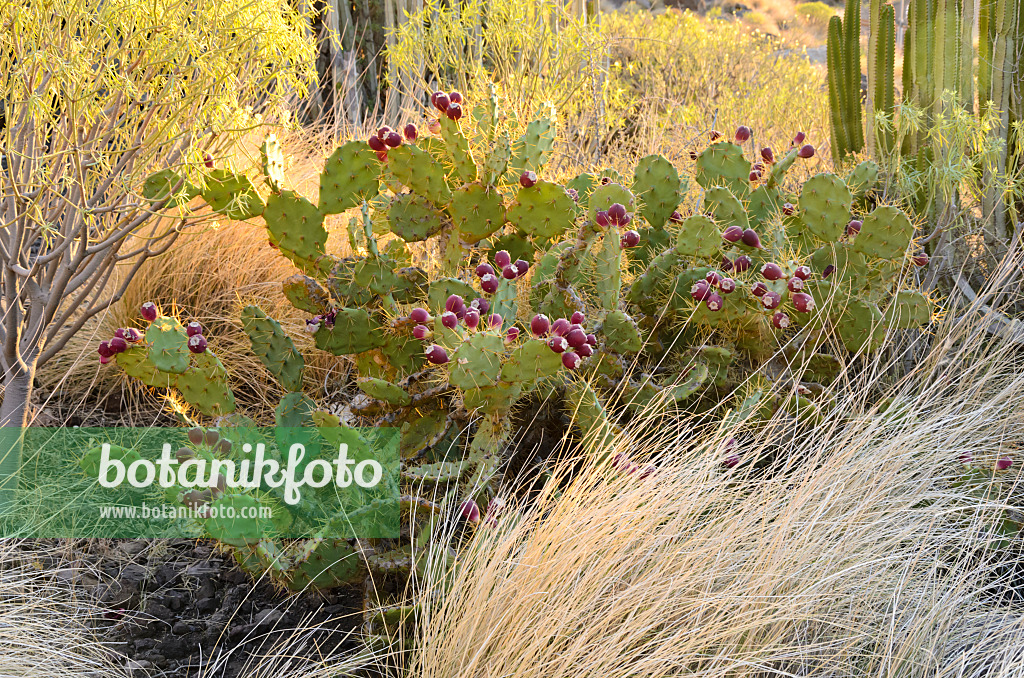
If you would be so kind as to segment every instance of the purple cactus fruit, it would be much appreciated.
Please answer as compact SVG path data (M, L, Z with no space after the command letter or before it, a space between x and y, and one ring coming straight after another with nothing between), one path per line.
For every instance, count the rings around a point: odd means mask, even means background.
M762 282L759 281L754 283L751 287L751 293L758 297L763 297L763 295L769 291L767 286Z
M719 294L712 292L703 300L708 310L715 312L719 311L723 306L723 299Z
M722 276L716 271L711 270L706 274L705 279L711 286L717 286L721 282Z
M752 132L750 128L744 125L740 125L737 129L735 133L734 138L737 143L744 143L750 139Z
M402 136L398 132L392 131L386 137L384 141L387 146L391 148L396 148L402 144Z
M804 288L804 281L800 278L795 276L787 281L787 289L791 292L801 292Z
M720 267L723 271L728 272L732 270L734 266L733 261L724 255L720 263Z
M388 161L388 156L386 151L377 151L376 154L377 157L380 162L385 163Z
M796 210L795 206L788 202L783 205L782 210L783 214L787 216L792 216Z
M557 318L552 324L551 333L558 336L564 336L571 328L571 324L566 318Z
M579 365L582 358L574 352L568 351L563 353L562 354L561 359L564 367L570 370L575 370Z
M572 325L581 325L585 324L585 315L579 311L575 311L571 316L569 320Z
M520 333L519 328L515 327L510 327L506 333L506 341L511 342L515 342L518 338Z
M465 303L463 298L456 294L452 294L446 299L445 306L445 310L456 314L460 309L465 309Z
M577 349L586 344L586 334L582 329L574 328L569 331L566 335L565 338L570 347Z
M802 292L792 294L792 299L794 306L798 312L805 313L811 312L815 307L815 303L813 297L809 294Z
M413 329L413 334L414 338L421 340L427 339L431 334L431 333L428 327L424 325L416 325Z
M775 310L781 303L781 296L776 292L769 290L764 293L761 297L762 306L769 310Z
M486 315L489 311L491 307L490 302L483 298L479 298L473 301L476 303L476 308L481 315L481 316Z
M378 152L386 150L386 145L381 139L374 135L369 138L367 142L371 149Z
M143 318L148 321L152 322L158 317L158 307L152 302L145 302L141 307L140 311Z
M508 280L513 280L518 276L518 272L516 268L512 265L506 265L502 270L502 277Z
M458 121L462 117L463 113L461 105L457 103L450 103L448 107L445 111L446 116L451 120Z
M385 125L377 130L376 135L381 141L385 141L387 137L393 130L389 126Z
M963 451L959 456L959 460L961 464L968 465L973 462L973 455L968 451Z
M674 223L680 223L683 221L683 217L681 213L677 211L673 211L669 218L670 221Z
M454 90L449 93L449 98L450 102L462 104L464 100L462 95L458 90Z
M752 248L761 249L762 247L758 234L752 229L748 228L743 231L741 239L744 245Z
M479 523L481 516L479 506L472 499L466 500L460 504L460 513L461 517L474 524Z
M567 350L568 346L567 340L564 337L555 335L551 337L548 341L549 348L556 353L562 353Z
M723 465L727 468L733 468L737 466L740 462L740 456L735 453L731 453L726 456L723 461Z
M432 104L441 112L445 112L449 106L450 102L450 98L445 92L437 91L432 95L431 100Z
M794 272L794 276L806 281L811 277L812 271L809 267L805 265L801 265L796 268Z
M126 328L124 334L124 339L130 344L134 343L138 343L142 341L143 337L140 331L135 328Z
M521 174L519 181L520 185L525 188L531 188L537 183L538 179L536 173L530 170L527 170Z
M500 250L495 254L494 259L495 262L498 267L503 268L507 266L511 263L511 256L508 251L504 250Z
M722 133L713 129L709 131L709 137L712 142L717 141L723 137Z
M762 148L760 154L765 163L772 164L775 162L775 158L773 150L769 147Z
M760 270L761 275L766 279L771 281L778 280L783 277L783 273L781 267L774 263L768 262L763 265Z
M579 195L577 190L573 188L564 189L566 193L574 202L578 202Z
M924 252L920 252L912 257L912 261L915 266L922 267L927 266L930 260L929 255Z
M611 224L609 216L607 212L602 210L595 213L595 223L602 228L606 228Z
M470 309L466 311L464 320L467 327L471 329L476 329L480 322L481 318L480 313L476 310Z
M417 307L412 310L409 315L410 320L416 323L422 324L430 321L431 317L430 313L425 309Z
M115 330L114 336L119 338L124 339L127 341L126 333L126 329L124 328L117 328L119 329Z
M752 170L749 174L748 178L750 183L755 183L760 180L761 176L761 172L754 170Z
M118 354L127 350L128 346L127 341L123 338L119 337L111 338L108 343L109 347L113 354Z
M186 332L189 337L193 336L197 334L203 334L203 327L199 322L195 321L190 321L186 326Z
M492 274L485 274L481 279L481 288L485 293L492 294L496 292L500 285L500 279L496 276Z
M733 261L733 267L736 272L741 273L749 269L753 263L749 256L745 255L741 255Z
M996 466L996 470L1003 471L1009 469L1012 465L1012 461L1011 457L1007 456L1003 456L998 459Z
M736 290L736 283L734 279L730 278L722 278L718 284L718 287L721 292L725 294L729 294Z
M207 339L201 334L197 334L188 338L187 344L188 348L192 353L199 354L205 352L207 345Z
M112 350L108 341L101 341L98 347L98 354L103 358L109 358L114 355L114 351Z
M790 325L790 318L786 313L779 311L774 314L772 319L772 323L776 328L781 329L787 329Z
M100 359L100 364L103 365L107 364L111 361L111 357L109 356L102 356L101 354Z
M585 343L576 349L576 351L580 356L584 358L589 357L593 355L593 348L589 343Z
M593 347L597 347L597 340L596 335L592 333L588 333L586 339L587 337L587 344Z
M830 264L825 267L823 271L822 278L827 279L836 269L835 265Z
M728 242L733 243L739 242L743 237L744 229L737 225L727 227L722 234L722 238Z
M494 268L488 263L481 263L476 267L475 272L478 277L482 277L489 274L493 275L495 272Z
M846 228L846 235L850 236L854 236L858 234L861 229L863 224L861 220L856 220L856 219L849 222Z
M204 153L204 165L208 168L212 169L214 166L214 162L212 156L208 153Z
M802 144L806 138L806 134L800 130L795 136L792 142L792 145L795 146Z
M441 322L443 326L449 329L454 329L458 324L458 318L455 312L447 311L441 314Z
M628 213L619 220L618 226L623 227L627 226L631 221L631 217Z
M641 238L639 233L635 230L629 230L622 234L620 241L620 248L627 249L637 247L640 243Z
M545 336L550 331L551 323L547 316L543 314L536 314L531 321L530 328L533 335L539 337Z
M503 319L501 315L497 313L492 313L489 317L489 323L490 327L494 328L499 327L503 324Z
M619 203L614 203L608 208L607 212L609 220L612 224L623 225L623 220L627 214L625 206Z
M442 365L448 362L449 358L446 350L442 347L435 344L430 346L426 351L427 360L432 364L437 365Z
M408 123L404 128L403 132L405 139L411 142L416 140L418 136L418 130L416 125L412 123Z
M305 328L306 332L312 334L316 332L320 329L321 323L323 319L321 316L317 316L311 319L307 319Z
M702 301L708 297L711 293L711 285L705 280L697 280L692 286L690 292L693 299L697 301Z
M529 271L530 265L528 261L521 259L519 259L514 263L514 267L516 271L518 276L524 275Z
M433 119L433 118L428 121L428 130L433 134L439 134L441 130L441 125L439 119Z
M762 174L765 168L764 164L762 162L758 161L753 165L752 169Z
M802 146L798 152L797 156L804 159L808 159L814 156L815 152L814 145L807 144Z

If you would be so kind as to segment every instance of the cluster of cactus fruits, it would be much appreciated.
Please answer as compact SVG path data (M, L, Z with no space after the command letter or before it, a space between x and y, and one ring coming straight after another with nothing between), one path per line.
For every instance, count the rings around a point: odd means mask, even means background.
M386 127L368 141L345 142L326 160L316 203L284 187L284 155L273 137L262 145L265 192L243 175L214 169L205 187L185 188L216 211L239 219L262 215L271 243L301 271L282 285L291 304L314 316L306 325L319 349L353 358L360 394L336 416L302 392L303 358L278 323L253 306L244 309L242 322L261 361L288 391L277 410L278 425L318 427L332 436L357 425L400 428L403 541L389 545L407 577L441 515L480 520L479 506L493 502L512 426L509 414L527 398L560 398L577 422L585 445L618 432L617 416L649 406L721 407L725 396L777 354L785 354L785 374L745 392L730 416L754 419L781 410L812 422L848 355L876 348L888 327L908 328L929 322L932 308L922 294L898 288L914 230L907 216L892 206L870 207L878 169L865 162L848 180L820 173L791 194L784 175L794 163L815 153L800 134L783 158L764 148L756 168L742 151L752 132L741 126L731 143L715 133L712 143L693 155L700 202L692 208L690 184L668 160L655 154L641 159L631 180L612 170L580 174L563 186L542 175L554 147L554 115L549 109L524 126L504 114L495 95L472 107L456 91L431 97L439 117L428 122L429 136L408 125L403 136ZM202 415L224 417L234 409L222 367L209 350L188 358L186 329L160 316L146 332L145 341L118 355L118 365L150 385L176 388ZM298 587L312 580L266 559L285 546L241 544L235 551L246 566L265 567L281 582ZM354 253L343 258L327 251L326 216L351 211L347 236ZM349 558L330 581L353 581L381 564L354 567ZM165 170L149 189L155 199L184 181ZM201 370L209 381L206 390L182 388L182 375ZM825 348L829 336L838 336L842 344ZM334 556L347 548L332 540Z

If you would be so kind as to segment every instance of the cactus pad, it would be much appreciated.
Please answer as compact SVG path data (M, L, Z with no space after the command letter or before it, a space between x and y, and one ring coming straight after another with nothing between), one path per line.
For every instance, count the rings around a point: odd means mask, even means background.
M601 329L605 339L605 348L610 351L621 354L638 352L642 349L643 343L639 330L635 322L623 310L615 309L607 315Z
M339 214L360 204L363 200L367 200L377 195L380 187L380 163L375 154L363 141L349 141L336 149L326 161L320 177L319 210L324 214Z
M388 167L397 180L419 195L424 197L439 207L447 205L451 199L451 191L447 183L443 166L435 161L431 154L411 144L405 144L391 150L388 155Z
M678 232L675 247L676 251L683 256L709 257L715 254L721 246L721 239L718 227L711 219L706 216L697 214L689 217L683 221Z
M852 171L846 182L851 192L856 199L862 199L877 186L880 171L878 164L871 160L865 160L857 165Z
M149 359L158 370L181 375L189 366L189 359L190 353L187 347L188 338L185 329L177 319L166 316L162 316L153 321L145 335L146 342L150 345Z
M852 218L851 211L853 197L846 185L836 175L826 174L818 174L808 180L803 186L800 197L800 207L803 211L804 224L813 235L826 242L835 242L844 234L846 226Z
M277 194L272 194L268 200L264 216L271 242L298 265L305 269L312 268L318 258L324 254L324 249L327 239L327 232L323 225L324 215L310 201L294 192L285 190Z
M279 192L283 189L282 183L284 179L284 156L280 143L274 134L268 134L260 148L263 172L272 191Z
M575 203L561 185L541 180L530 188L520 187L515 201L508 210L508 220L524 233L543 238L555 238L565 233L573 223L575 212Z
M932 304L922 293L913 291L899 291L886 311L884 321L885 326L897 329L906 329L926 325L930 322L932 313Z
M450 208L451 215L462 240L471 244L491 235L505 224L505 211L501 193L494 188L472 183L454 192Z
M318 282L312 278L301 274L297 274L283 281L283 291L285 296L294 307L308 312L315 315L326 313L329 309L330 299L328 291Z
M525 388L530 388L543 379L553 376L558 373L562 366L560 355L553 352L543 339L530 339L514 350L509 358L502 367L500 375L502 381L521 384Z
M194 356L194 364L177 377L175 385L185 400L202 414L211 417L220 417L235 411L235 400L228 383L227 373L221 361L209 351Z
M497 380L501 367L501 361L504 351L504 343L501 337L487 333L474 334L468 341L463 342L453 356L449 382L453 385L464 390L490 385Z
M338 310L333 327L328 327L324 322L315 333L314 337L317 347L337 355L358 353L383 346L385 342L385 335L379 324L363 309L344 308Z
M662 228L681 201L679 174L675 167L661 155L649 155L639 160L634 174L633 191L641 201L641 214L650 225Z
M408 406L411 402L411 396L403 389L399 386L395 384L382 379L372 378L360 378L357 382L357 387L372 398L383 401L396 406Z
M854 239L853 250L870 257L893 260L902 258L905 254L913 236L914 228L907 215L894 206L880 206L864 218L861 230Z
M593 223L598 211L606 211L611 205L616 203L621 204L626 208L627 214L635 211L635 201L632 193L621 185L615 182L596 187L592 192L588 200L588 220Z
M706 209L713 216L719 227L723 229L730 226L738 226L746 230L750 225L747 213L739 199L725 186L708 188L704 197Z
M249 178L226 170L214 169L207 176L206 185L201 194L204 199L212 209L230 219L241 220L253 218L263 213L264 209L264 203L257 191L255 186Z
M301 389L305 364L303 357L297 350L290 337L286 335L278 322L268 316L256 306L250 305L242 309L241 318L243 328L249 337L253 351L261 362L288 391L297 391Z
M440 118L441 128L441 134L446 148L458 175L465 182L472 182L477 180L477 167L467 140L461 129L459 121L449 119L445 115Z
M701 153L697 159L695 178L698 184L706 189L718 186L723 186L727 188L736 196L742 199L746 197L750 189L749 180L751 165L749 161L744 158L742 150L739 146L730 142L718 142L710 146Z
M528 123L525 131L515 143L513 147L513 159L510 165L514 172L522 172L528 170L539 171L553 152L555 135L554 112L553 108L550 104L543 107L538 113L538 118Z
M148 176L143 185L142 196L148 201L154 203L166 201L165 207L176 207L186 204L199 194L199 189L190 183L177 173L169 169L164 169Z
M388 210L388 220L390 231L406 242L416 242L425 240L439 233L445 226L441 213L434 208L432 204L423 198L411 193L406 193L395 196Z
M861 351L870 352L879 346L884 338L885 330L882 314L875 304L858 299L851 299L836 323L836 330L846 349L852 353L856 353Z

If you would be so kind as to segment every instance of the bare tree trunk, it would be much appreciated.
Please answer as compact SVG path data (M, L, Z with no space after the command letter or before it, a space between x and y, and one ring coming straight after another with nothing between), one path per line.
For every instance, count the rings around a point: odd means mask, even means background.
M0 405L0 511L10 502L18 483L18 474L21 462L24 432L29 423L29 406L38 359L33 355L30 362L23 365L17 364L7 372L4 381L3 399Z

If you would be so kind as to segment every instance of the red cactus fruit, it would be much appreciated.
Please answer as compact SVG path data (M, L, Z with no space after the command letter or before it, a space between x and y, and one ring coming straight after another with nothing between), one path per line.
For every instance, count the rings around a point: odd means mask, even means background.
M579 366L581 359L579 355L571 350L566 352L562 353L561 359L564 367L570 370L574 370Z
M214 162L212 156L208 153L204 153L204 165L208 168L212 169L214 166Z
M396 148L402 144L402 136L398 132L392 131L386 136L384 141L387 146L392 148Z
M813 297L809 294L803 292L799 292L792 295L792 299L794 306L798 312L805 313L811 312L815 307L815 303Z
M152 302L145 302L141 307L140 311L143 318L148 321L152 322L158 317L158 307Z
M831 274L835 272L836 268L833 264L828 264L823 271L822 276L823 279L827 279Z
M730 278L722 278L718 285L720 291L725 294L729 294L736 290L736 283L734 279Z
M806 144L800 148L797 154L800 158L808 159L814 156L815 152L814 145Z
M736 272L743 272L749 269L753 263L749 256L745 255L741 255L733 261L733 267Z
M554 321L551 327L551 333L558 336L562 336L568 332L571 328L571 323L564 318L559 318Z
M522 187L527 188L531 188L537 183L538 179L536 173L532 171L528 170L521 174L519 181Z
M101 365L105 365L111 362L111 357L107 356L100 356L100 363Z
M463 110L460 104L456 103L451 103L445 111L446 116L451 120L456 121L460 119L463 114Z
M711 293L711 285L705 280L697 280L692 286L690 292L693 299L697 301L702 301L708 297Z
M760 152L762 158L766 163L771 164L775 163L775 158L773 150L769 147L763 147Z
M762 282L759 281L754 283L751 287L751 291L755 296L759 297L763 297L763 295L769 291L767 286Z
M794 276L806 281L811 277L812 271L809 267L805 265L801 265L796 268L794 272Z
M432 334L427 326L421 324L417 325L413 328L413 334L414 338L421 340L428 338Z
M445 92L437 91L431 96L431 101L436 108L442 112L446 112L450 103L450 98Z
M190 321L186 326L186 332L189 337L199 334L203 334L203 327L199 322L195 321Z
M127 350L128 346L127 341L121 337L114 337L108 341L109 348L113 354L118 354Z
M583 358L589 357L593 355L593 349L590 344L585 343L581 346L576 348L576 352Z
M858 234L862 228L863 222L855 219L849 222L846 228L846 235L850 236L854 236Z
M570 318L570 323L574 325L583 325L585 322L585 315L579 311L575 311Z
M416 140L418 136L418 130L416 125L412 123L408 123L404 128L403 132L405 139L411 142Z
M725 230L722 234L722 238L728 242L733 243L739 242L743 237L744 229L737 225L732 225L725 229Z
M554 336L549 339L548 344L549 348L556 353L562 353L567 350L568 346L567 340L561 336Z
M577 190L573 188L564 189L566 193L574 202L578 202L579 195Z
M634 230L629 230L624 232L620 240L620 247L623 249L633 248L639 245L640 241L640 234Z
M369 138L367 142L371 149L378 152L386 150L386 146L383 140L381 140L378 136L374 135Z
M495 274L485 274L481 279L481 288L485 293L492 294L497 291L500 285L500 280Z
M722 138L722 133L713 129L709 131L709 137L712 141L716 141Z
M782 210L783 214L787 216L792 216L796 210L795 206L788 202L783 205Z
M483 298L479 298L474 300L471 304L471 306L475 307L481 315L487 314L491 307L490 302Z
M683 221L683 217L681 213L677 211L673 211L669 218L670 221L674 223L680 223Z
M511 256L508 251L504 250L500 250L495 254L494 259L495 262L498 267L503 268L511 263Z
M429 132L436 135L440 133L441 129L441 125L439 120L431 118L428 122L428 128Z
M691 161L696 161L699 157L696 151L695 150L691 150L690 149L689 154Z
M779 329L787 329L790 325L790 317L785 313L780 311L773 314L772 322L775 327Z
M529 271L530 265L528 261L521 259L519 259L514 263L514 267L516 271L518 276L524 275Z
M425 323L431 320L431 314L425 309L417 307L412 310L409 315L410 320L417 323Z
M713 286L717 286L723 277L716 271L711 270L706 274L705 279L709 284Z
M749 174L748 179L750 183L755 183L761 179L761 172L756 170L752 170Z
M595 216L595 223L599 226L603 228L607 228L610 224L610 219L607 211L602 210L597 212Z
M442 365L448 362L449 358L447 352L443 347L436 345L431 345L426 351L427 360L432 364L437 365Z
M448 94L450 102L462 104L464 100L462 95L458 90L454 90Z
M134 328L126 328L124 331L124 339L130 344L134 343L138 343L142 341L143 337L140 331Z
M597 347L597 339L595 334L589 333L587 335L587 344L593 347Z
M733 261L724 255L720 263L720 267L723 271L728 272L732 270L734 266Z
M610 222L617 225L623 225L623 220L626 216L627 212L625 206L619 203L613 203L607 210L608 217Z
M481 263L476 267L475 271L477 276L482 277L489 274L493 275L495 272L494 268L488 263Z
M464 501L460 505L460 515L465 519L474 524L479 523L481 516L479 507L474 500L469 499Z
M458 318L455 312L447 311L441 314L441 322L443 326L449 329L454 329L458 324Z
M743 143L749 140L751 136L751 129L746 126L742 125L737 128L734 136L736 143Z
M921 267L928 265L930 259L928 254L924 252L920 252L912 257L912 261L916 266Z
M376 154L377 157L380 162L385 163L388 161L388 156L386 151L377 151Z
M518 275L518 271L516 269L514 265L507 265L502 270L502 277L509 280L515 279Z
M480 322L481 317L479 311L472 309L466 311L464 320L468 328L472 329L476 329Z
M188 349L193 353L200 354L206 350L207 346L207 341L202 334L197 334L190 337L187 342Z
M789 279L787 283L787 287L790 292L801 292L804 288L804 282L802 278L794 276L793 278Z
M753 248L761 249L762 247L758 234L752 229L748 228L743 231L741 239L744 245Z
M704 299L704 303L709 310L715 312L719 311L723 306L723 299L719 294L712 292Z
M761 297L762 306L769 310L774 310L781 304L781 296L776 292L769 290L764 293Z
M1007 456L1001 456L996 463L997 470L1002 471L1009 469L1012 465L1012 461L1011 457Z
M802 144L806 138L806 134L800 130L795 136L792 142L792 145L795 146Z
M540 337L545 336L550 331L551 325L549 318L543 314L536 314L531 320L530 328L533 335Z
M513 342L517 340L520 332L517 327L511 327L507 330L506 337L506 341Z
M376 135L381 141L385 141L387 137L393 130L389 126L385 125L377 130Z
M783 277L783 273L781 267L774 263L768 262L763 265L760 270L761 275L766 279L772 281L777 280Z
M445 310L455 313L460 309L465 308L465 304L464 300L460 295L452 294L446 299L445 306Z
M501 315L497 313L492 313L489 317L488 324L493 328L502 326L503 320Z
M574 328L569 331L565 336L566 340L570 347L577 349L586 344L586 334L582 329Z
M98 347L98 353L101 357L106 358L110 358L115 354L110 345L108 341L101 341Z

